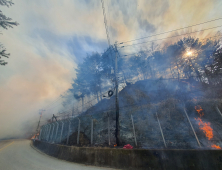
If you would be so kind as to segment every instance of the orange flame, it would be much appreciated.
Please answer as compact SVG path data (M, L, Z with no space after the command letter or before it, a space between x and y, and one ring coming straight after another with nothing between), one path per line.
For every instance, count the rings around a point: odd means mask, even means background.
M35 137L39 136L39 133L37 133L37 134L31 137L31 139L35 139Z
M116 144L113 146L116 147L118 145Z
M217 149L221 149L221 147L214 144L212 144L211 147Z
M213 138L213 129L211 127L209 122L206 122L206 123L202 121L201 116L202 118L204 114L203 110L200 105L196 106L195 105L195 109L198 113L200 117L194 119L198 121L199 128L202 130L203 130L204 133L208 139L209 140ZM211 147L217 149L221 149L220 146L218 146L214 144L212 144Z
M196 112L197 111L201 118L204 114L203 111L203 110L200 105L196 106L195 107Z
M211 127L209 121L208 123L204 123L201 119L202 118L198 118L196 119L195 117L195 120L199 121L198 124L200 127L199 127L202 131L203 129L203 131L208 139L209 140L213 138L213 129Z

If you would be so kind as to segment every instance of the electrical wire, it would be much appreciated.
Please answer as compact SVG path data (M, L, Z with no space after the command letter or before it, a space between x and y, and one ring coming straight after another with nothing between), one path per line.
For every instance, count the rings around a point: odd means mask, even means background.
M150 105L156 105L158 104L151 103L149 104L135 104L131 105L133 104L123 106L118 108L120 109L120 110L125 108L132 109L132 107L140 107ZM112 108L108 109L98 111L92 113L94 114L104 112L115 110L117 108ZM194 90L186 93L192 93L202 91L206 89L204 88L200 88L202 89ZM157 80L153 80L153 81L162 80L164 79L155 79ZM215 87L209 87L211 88L207 88L210 89L215 89ZM55 116L58 117L64 117L62 116ZM157 90L151 90L154 91L159 91ZM171 79L173 78L170 78L167 80Z
M52 108L49 107L52 106L60 100L62 99L61 96L62 98L61 94L59 97L55 99L56 100L46 106L45 105L44 110L50 110L56 107L56 106ZM103 54L103 55L108 52L111 48L109 47ZM67 90L62 93L65 93L67 91L69 90ZM109 51L108 55L110 53ZM84 78L86 77L85 75Z
M86 105L91 102L97 99L97 97L95 97L95 98L91 100L86 103L83 104ZM107 93L109 90L107 91L106 92L99 95L99 97ZM79 109L77 108L81 107L83 106L80 106L75 108L74 109L74 110ZM68 109L65 111L71 111L73 109ZM83 108L87 107L86 106L84 107ZM113 90L112 88L111 90Z
M125 56L136 55L137 54L138 56L139 52L135 53L131 53L123 55L124 54L122 54L122 58L125 58L123 56ZM217 37L221 38L222 36L217 36L219 35L215 36L214 36L201 39L199 40L203 40L212 38ZM163 49L165 48L161 48L159 49L157 50L159 51Z
M203 29L201 30L188 33L177 35L169 37L158 39L150 41L143 42L129 45L119 47L122 48L123 48L136 45L143 44L151 42L160 41L158 40L163 40L171 38L173 38L181 36L188 35L193 33L200 32L212 29L222 27L222 25L218 26L205 29Z
M207 23L218 20L221 20L222 18L216 18L218 19L211 20L201 23L189 26L180 28L178 29L173 30L165 32L160 33L145 37L140 38L127 41L119 43L120 44L126 43L129 42L136 41L142 39L149 38L155 36L164 34L176 31L183 29L188 28L195 26L201 25Z

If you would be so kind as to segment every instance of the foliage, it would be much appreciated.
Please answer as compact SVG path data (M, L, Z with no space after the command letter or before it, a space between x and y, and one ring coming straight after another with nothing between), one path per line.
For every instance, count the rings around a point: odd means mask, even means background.
M118 59L118 71L123 76L127 75L125 82L132 80L144 79L162 79L166 78L179 79L192 79L203 83L212 84L216 84L220 83L220 79L216 79L217 76L221 74L222 64L222 52L220 48L219 41L207 39L204 41L194 37L186 37L179 40L176 43L166 46L162 49L149 50L145 51L141 50L136 54L128 58L120 56ZM73 94L75 99L82 99L82 104L84 104L83 98L87 96L96 95L97 97L97 101L101 100L101 95L104 87L108 86L110 87L114 81L114 64L114 57L112 50L101 55L98 53L93 53L84 59L83 63L79 64L76 70L76 78L74 81L70 90Z
M3 14L1 10L0 11L0 27L2 27L4 29L13 28L13 26L17 26L18 24L17 22L13 22L11 18L7 17ZM6 54L6 49L4 48L2 44L0 44L0 58L1 59L1 57L4 57L9 58L9 55L11 54L7 53ZM14 4L11 0L0 0L0 5L9 7L10 6ZM0 61L0 65L5 65L8 63L4 61L5 60L0 60Z

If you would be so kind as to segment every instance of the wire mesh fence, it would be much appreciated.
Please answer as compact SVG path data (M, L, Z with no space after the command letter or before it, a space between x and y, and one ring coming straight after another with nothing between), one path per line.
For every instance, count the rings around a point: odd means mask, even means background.
M218 104L222 101L216 101L217 105L209 109L207 105L210 101L194 102L186 102L184 106L180 101L168 98L166 101L156 104L131 105L120 107L120 136L121 146L128 144L138 148L153 149L157 148L178 149L208 148L214 145L222 145L221 140L221 134L220 130L222 125L222 119L220 112L221 106ZM42 126L40 131L39 140L47 142L65 145L90 146L113 147L116 143L116 117L115 108L104 111L98 112L91 114L85 114L56 121ZM201 118L203 122L212 122L208 124L212 130L212 136L207 136L206 132L201 127L198 120L198 115L195 109L196 104L201 104L206 116ZM216 114L208 114L213 111Z

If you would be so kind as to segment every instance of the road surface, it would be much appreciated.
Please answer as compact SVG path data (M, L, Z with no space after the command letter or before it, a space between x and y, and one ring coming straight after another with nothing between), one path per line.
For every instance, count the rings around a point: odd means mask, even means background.
M30 141L28 140L11 140L7 141L0 141L0 170L114 170L110 168L103 168L99 167L82 165L82 164L73 163L57 159L49 156L38 151L34 149L30 146Z

